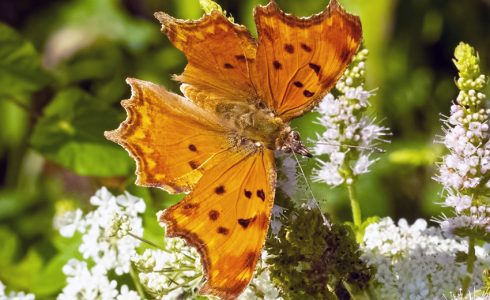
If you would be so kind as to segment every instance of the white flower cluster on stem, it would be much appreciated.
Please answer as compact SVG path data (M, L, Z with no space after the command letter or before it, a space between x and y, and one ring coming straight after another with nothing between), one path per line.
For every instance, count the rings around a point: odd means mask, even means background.
M132 260L138 272L139 279L142 284L150 295L156 299L187 299L194 295L198 289L203 277L202 268L199 256L195 249L186 245L185 241L179 238L166 238L164 248L160 249L146 249L142 255L135 255Z
M316 155L328 155L328 161L319 160L320 168L315 171L314 180L324 182L335 187L344 183L350 184L357 175L369 172L369 167L377 160L372 158L373 153L380 142L388 142L383 138L389 134L388 128L376 124L376 120L366 115L366 111L370 104L368 100L372 93L364 89L365 63L368 51L363 48L355 57L352 64L337 83L336 88L340 94L336 99L333 94L329 93L320 104L317 110L321 115L318 121L326 129L317 139L313 150Z
M482 92L486 85L487 78L479 72L479 59L473 48L463 43L456 48L454 62L459 71L459 77L456 83L460 91L458 97L451 107L450 116L443 121L444 125L443 129L445 133L441 141L450 152L443 158L438 174L435 179L443 185L445 200L444 205L454 208L456 217L446 219L441 222L442 228L450 233L466 236L459 231L474 230L484 233L490 233L490 207L488 203L488 196L490 192L490 131L489 124L490 110L486 108L486 97Z
M72 237L78 231L82 236L82 242L79 248L84 260L71 259L64 267L63 271L67 277L67 284L58 298L59 300L70 299L115 299L119 300L132 299L141 299L136 292L123 285L119 291L117 287L117 281L109 279L108 273L113 270L116 275L130 274L131 262L131 257L136 254L136 248L140 245L141 241L127 234L130 233L136 236L143 236L142 218L138 216L145 211L146 207L144 201L127 193L119 196L114 196L106 188L102 188L90 199L90 203L97 208L84 216L81 210L69 211L62 216L55 218L55 225L64 237Z
M427 227L427 221L420 219L410 226L404 218L398 222L398 226L389 218L383 218L379 222L367 226L361 248L363 252L362 259L369 265L376 269L374 288L378 299L398 299L405 300L446 299L461 287L461 282L466 274L466 266L464 262L457 262L459 252L465 252L468 246L466 241L446 238L440 228L432 227ZM476 259L472 283L474 290L482 287L482 271L490 266L490 258L484 249L476 246L475 251Z

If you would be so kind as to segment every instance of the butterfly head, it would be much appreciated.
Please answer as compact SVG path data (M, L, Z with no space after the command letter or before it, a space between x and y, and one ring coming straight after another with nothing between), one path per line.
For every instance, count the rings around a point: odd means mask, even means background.
M293 131L288 125L283 131L281 135L280 142L279 150L281 150L287 153L293 152L307 157L313 157L306 146L301 142L300 134L296 131Z

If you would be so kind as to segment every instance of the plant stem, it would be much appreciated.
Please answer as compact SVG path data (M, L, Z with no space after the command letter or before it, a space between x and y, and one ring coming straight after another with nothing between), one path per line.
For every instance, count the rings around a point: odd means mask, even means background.
M134 234L130 232L129 231L128 235L136 239L148 244L149 245L150 245L158 249L163 250L161 247L154 243L148 240Z
M133 266L131 264L130 269L130 275L136 288L139 295L141 299L146 299L146 296L140 281L139 280L139 279Z
M356 238L357 242L361 242L362 240L362 236L360 230L362 222L361 210L359 202L356 196L354 185L352 182L351 184L347 184L347 187L350 200L352 213L353 220L354 226L355 224Z
M469 239L468 246L467 267L467 271L462 283L462 290L463 296L467 294L472 279L474 267L474 263L476 259L475 252L475 238L471 237Z

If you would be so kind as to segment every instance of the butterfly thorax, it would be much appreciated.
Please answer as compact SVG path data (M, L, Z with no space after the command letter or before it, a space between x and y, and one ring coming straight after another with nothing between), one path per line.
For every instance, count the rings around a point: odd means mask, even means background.
M268 109L241 102L230 102L216 105L216 113L228 127L233 129L233 131L238 137L241 140L245 139L245 141L253 143L259 143L272 150L281 150L287 152L294 152L306 156L310 156L308 151L301 142L299 134L291 129L288 124Z

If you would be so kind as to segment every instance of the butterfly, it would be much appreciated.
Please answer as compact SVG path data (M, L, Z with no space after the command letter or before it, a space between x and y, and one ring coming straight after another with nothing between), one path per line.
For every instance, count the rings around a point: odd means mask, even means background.
M181 237L197 249L201 257L206 281L199 292L233 300L246 288L252 277L268 231L276 184L275 151L293 152L310 157L308 149L302 144L299 134L288 125L289 121L302 115L314 108L337 82L359 48L363 36L359 18L348 13L334 0L320 13L307 18L299 18L283 12L273 0L265 6L258 6L253 13L259 37L255 39L244 26L233 23L216 9L195 21L176 19L162 12L154 13L162 25L162 29L174 46L184 53L188 61L183 73L173 78L181 83L181 96L152 83L131 78L126 79L132 90L131 99L121 101L129 116L117 129L106 133L106 137L124 147L137 162L137 185L161 188L171 193L188 193L182 201L164 211L159 220L165 224L167 237Z

